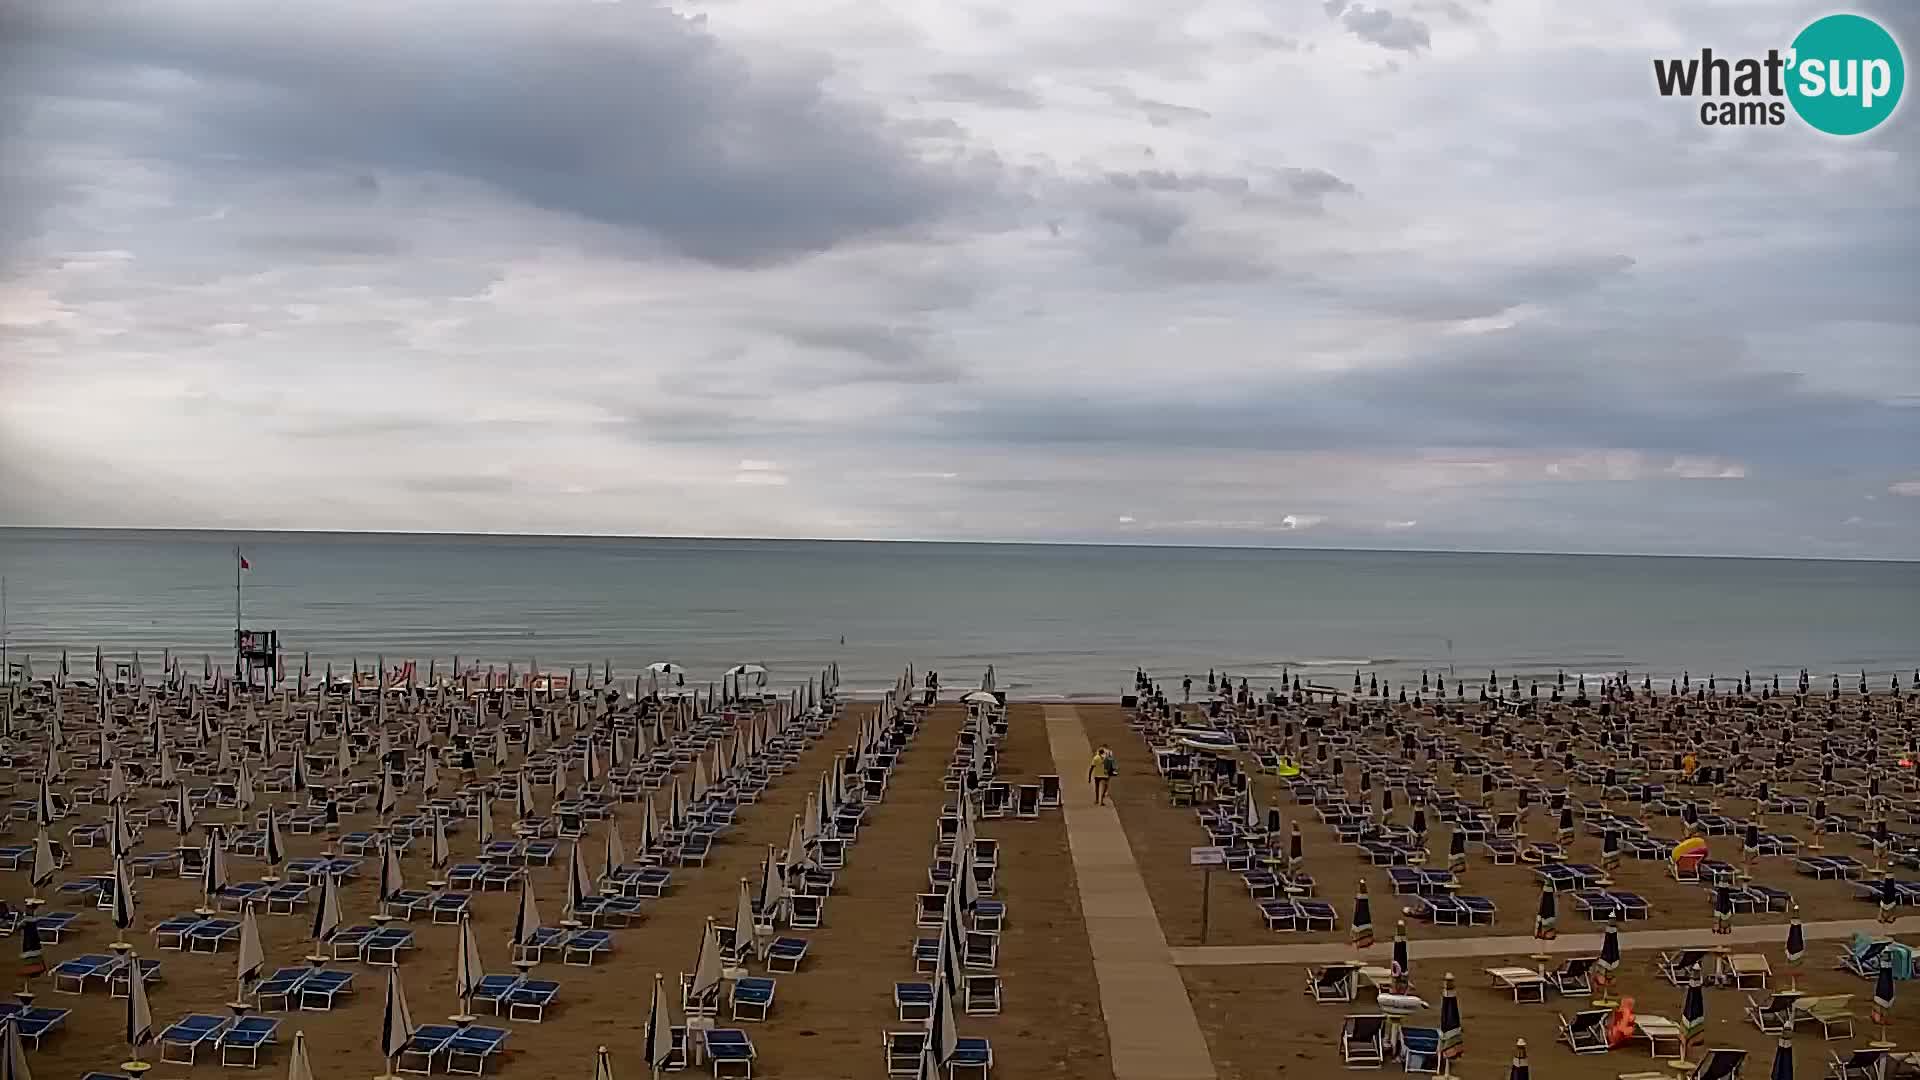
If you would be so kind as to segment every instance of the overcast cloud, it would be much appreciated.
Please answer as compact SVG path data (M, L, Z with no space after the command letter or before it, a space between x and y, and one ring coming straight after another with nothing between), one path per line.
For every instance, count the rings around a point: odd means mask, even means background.
M326 0L288 7L245 0L0 1L0 525L115 525L990 539L1920 557L1920 130L1912 102L1872 136L1839 142L1800 127L1716 130L1652 89L1652 57L1783 47L1824 3L1539 0L1189 0L921 5L715 0L666 7L636 0ZM1913 4L1867 5L1903 37L1911 64L1920 32Z

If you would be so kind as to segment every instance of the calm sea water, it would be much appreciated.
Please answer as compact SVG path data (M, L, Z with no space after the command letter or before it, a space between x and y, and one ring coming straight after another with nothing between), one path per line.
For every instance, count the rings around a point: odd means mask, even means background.
M1338 684L1359 667L1397 680L1451 667L1463 674L1646 671L1659 680L1680 674L1799 671L1911 675L1920 658L1920 564L1639 557L824 542L0 530L0 571L7 579L8 648L45 672L62 648L124 659L137 648L153 661L162 648L231 663L236 542L250 561L242 598L249 627L280 630L284 648L321 662L434 657L559 668L611 660L617 677L660 659L687 664L701 681L736 662L765 663L775 683L801 681L833 660L854 689L885 687L907 661L941 671L948 685L972 684L991 662L1003 687L1022 697L1119 695L1137 664L1166 677L1220 667L1257 685L1287 669Z

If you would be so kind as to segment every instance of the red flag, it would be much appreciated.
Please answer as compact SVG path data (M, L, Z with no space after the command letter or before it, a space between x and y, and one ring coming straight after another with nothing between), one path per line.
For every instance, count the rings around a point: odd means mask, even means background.
M239 565L241 570L250 570L250 564L242 554L239 558Z

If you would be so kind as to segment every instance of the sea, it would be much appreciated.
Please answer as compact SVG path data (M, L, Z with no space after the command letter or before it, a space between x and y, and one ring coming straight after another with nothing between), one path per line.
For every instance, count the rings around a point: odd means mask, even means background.
M799 685L834 663L847 690L883 691L908 663L952 686L976 685L990 664L1000 688L1021 699L1112 699L1128 691L1137 666L1168 683L1221 671L1260 688L1294 675L1325 685L1350 686L1354 675L1415 687L1423 673L1530 680L1630 672L1635 680L1812 674L1823 684L1836 672L1850 691L1864 670L1878 690L1896 673L1905 687L1920 664L1920 563L1723 558L998 544L434 535L0 529L7 660L46 674L67 650L74 670L91 669L94 654L157 665L163 651L231 669L236 617L250 630L276 630L289 661L312 666L437 661L561 671L590 664L629 679L656 660L683 664L696 685L741 662L765 665L772 686Z

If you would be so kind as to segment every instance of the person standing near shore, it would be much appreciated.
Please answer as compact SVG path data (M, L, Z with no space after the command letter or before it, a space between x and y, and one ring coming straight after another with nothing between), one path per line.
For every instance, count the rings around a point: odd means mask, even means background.
M1103 805L1109 796L1112 779L1117 772L1117 761L1113 752L1109 746L1103 744L1094 754L1089 766L1088 777L1093 786L1096 805Z

